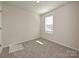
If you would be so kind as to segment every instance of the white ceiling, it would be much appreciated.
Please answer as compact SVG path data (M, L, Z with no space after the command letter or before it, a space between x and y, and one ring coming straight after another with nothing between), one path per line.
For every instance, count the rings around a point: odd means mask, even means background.
M58 7L67 3L69 2L65 1L41 1L38 3L35 1L8 1L5 3L11 4L9 5L13 5L17 7L22 8L26 10L34 12L40 14L42 14L49 11L54 9Z

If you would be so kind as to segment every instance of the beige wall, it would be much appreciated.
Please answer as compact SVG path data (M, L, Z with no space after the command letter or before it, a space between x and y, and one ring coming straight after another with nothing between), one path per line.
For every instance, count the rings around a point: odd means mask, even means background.
M0 28L2 28L2 2L0 2ZM0 29L0 44L1 46L2 42L2 29ZM0 45L0 54L1 54L2 50L2 48Z
M0 28L2 28L2 2L0 2ZM2 43L2 29L0 29L0 46Z
M35 14L31 12L26 11L19 8L17 8L13 6L11 6L7 4L3 4L3 15L2 24L3 28L2 35L2 42L3 44L1 45L6 46L13 44L20 43L21 42L30 40L38 38L39 36L40 22L39 15Z
M44 38L55 42L68 47L72 47L71 48L79 50L79 2L72 2L72 3L65 5L55 10L50 12L43 15L41 15L41 37L43 37ZM44 30L44 17L49 15L53 15L54 17L54 30L52 34L45 33Z

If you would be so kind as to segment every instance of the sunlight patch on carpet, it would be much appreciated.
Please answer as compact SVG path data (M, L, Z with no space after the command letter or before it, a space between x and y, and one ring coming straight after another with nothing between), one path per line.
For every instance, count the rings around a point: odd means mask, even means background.
M22 44L15 44L17 45L12 45L8 46L11 47L9 49L9 53L10 53L18 51L25 49L24 48Z

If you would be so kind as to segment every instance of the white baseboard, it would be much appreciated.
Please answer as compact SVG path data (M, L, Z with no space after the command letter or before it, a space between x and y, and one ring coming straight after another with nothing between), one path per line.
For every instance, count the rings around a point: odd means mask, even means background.
M11 44L2 46L2 48L8 47L12 45L18 44L24 42L36 39L40 38L38 37L34 37L36 38L32 38L28 40L20 41L12 43Z
M62 46L67 47L74 50L79 51L79 49L69 46L66 45L56 41L50 39L49 41L56 43ZM42 38L48 40L48 39L41 37Z

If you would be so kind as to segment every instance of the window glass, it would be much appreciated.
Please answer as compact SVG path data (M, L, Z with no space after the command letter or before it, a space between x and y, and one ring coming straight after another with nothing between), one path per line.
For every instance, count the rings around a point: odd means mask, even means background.
M45 32L51 33L53 30L53 16L47 16L49 17L45 17Z

